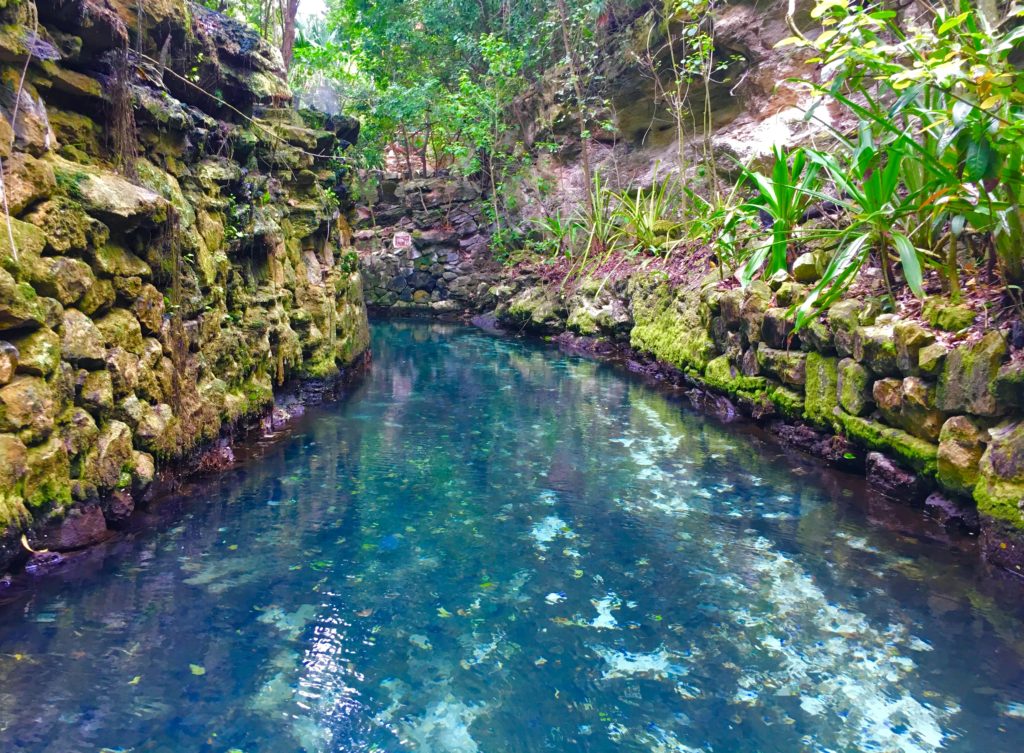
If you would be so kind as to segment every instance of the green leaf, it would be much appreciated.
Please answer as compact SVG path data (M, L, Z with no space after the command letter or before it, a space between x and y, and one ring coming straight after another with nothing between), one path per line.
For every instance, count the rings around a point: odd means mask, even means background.
M189 666L191 674L195 676L202 676L206 674L206 670L203 666L195 664L190 664Z
M922 270L917 250L906 235L893 232L892 238L898 252L906 281L912 292L919 298L924 296L922 284Z
M938 26L937 34L941 35L957 27L961 24L971 15L971 11L968 11L948 19Z

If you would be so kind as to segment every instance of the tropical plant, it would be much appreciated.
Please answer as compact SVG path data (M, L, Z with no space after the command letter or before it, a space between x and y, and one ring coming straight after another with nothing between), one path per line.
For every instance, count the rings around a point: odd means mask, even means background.
M625 248L632 253L650 253L669 257L682 238L684 224L679 217L680 193L673 180L667 179L647 189L638 188L623 191L614 195L615 207L614 215L620 226L620 237L626 241Z
M788 269L788 254L794 231L808 206L814 199L819 182L820 163L808 159L808 152L800 147L787 154L783 147L776 145L772 149L774 160L769 176L741 165L744 177L758 193L743 206L750 211L767 215L771 225L771 242L754 247L738 273L741 283L746 286L764 269L766 277Z
M923 274L919 251L913 244L905 227L906 222L914 213L919 202L919 195L905 192L900 183L901 166L911 155L909 137L902 137L880 149L866 124L862 128L858 144L842 161L834 154L808 150L808 158L825 169L838 190L839 197L829 197L815 190L811 195L834 202L845 210L848 224L835 233L838 246L822 277L804 301L795 307L797 327L801 326L816 313L836 300L851 282L872 251L878 253L886 287L891 297L894 284L892 251L898 256L907 285L916 296L923 296Z

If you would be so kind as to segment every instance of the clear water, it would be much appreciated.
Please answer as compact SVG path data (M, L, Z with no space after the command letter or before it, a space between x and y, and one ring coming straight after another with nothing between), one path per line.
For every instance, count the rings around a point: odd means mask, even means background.
M28 598L0 611L0 750L64 753L107 751L214 752L418 751L432 753L547 751L986 751L1020 751L1024 744L1024 622L1010 600L989 592L968 559L871 524L858 487L739 428L722 426L606 366L459 328L397 323L375 326L374 369L349 400L307 418L292 437L272 447L258 463L204 483L171 528L140 535L116 546L92 567L45 579Z

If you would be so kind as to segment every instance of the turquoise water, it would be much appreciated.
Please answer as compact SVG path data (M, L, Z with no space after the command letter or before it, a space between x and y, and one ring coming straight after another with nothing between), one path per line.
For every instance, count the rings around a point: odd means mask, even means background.
M0 750L58 753L109 751L285 753L331 751L513 752L526 751L774 752L821 751L1020 751L1024 745L1024 623L1011 595L991 590L967 558L874 524L861 486L737 427L720 425L609 367L453 326L395 323L375 326L373 371L346 401L311 415L257 462L200 485L170 527L122 541L90 566L42 580L30 596L0 611Z

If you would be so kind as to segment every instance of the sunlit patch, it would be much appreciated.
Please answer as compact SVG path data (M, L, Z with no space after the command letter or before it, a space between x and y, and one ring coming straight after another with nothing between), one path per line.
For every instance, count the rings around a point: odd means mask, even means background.
M606 668L602 675L604 680L617 679L639 676L662 680L686 674L685 668L673 661L674 656L663 647L648 653L638 653L597 645L592 645L588 647L604 660Z

